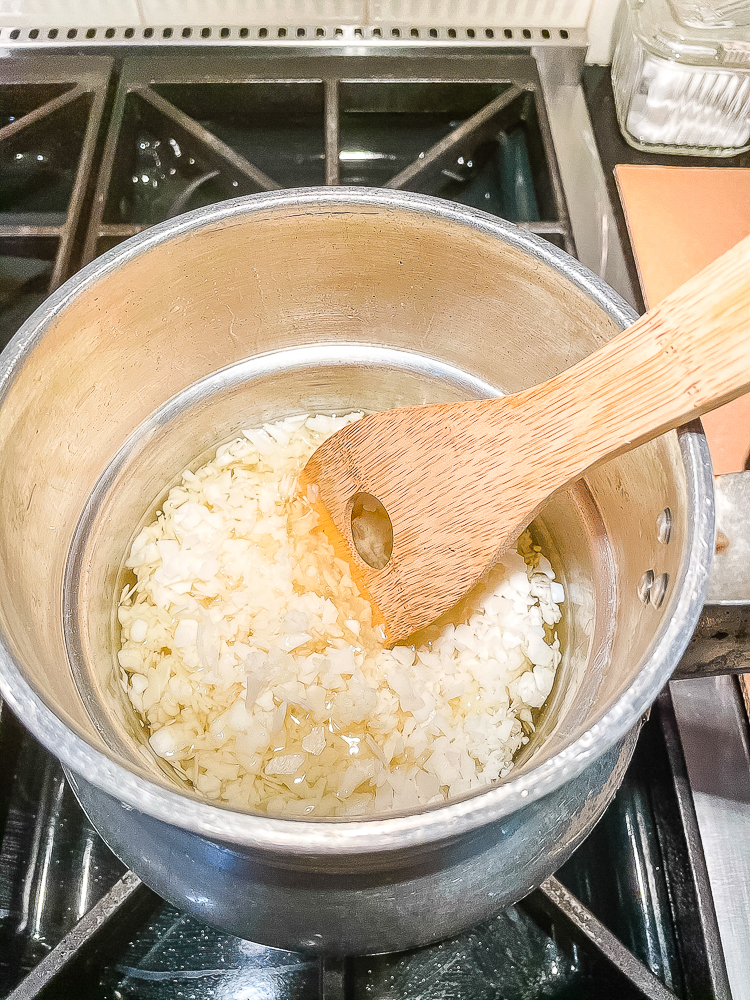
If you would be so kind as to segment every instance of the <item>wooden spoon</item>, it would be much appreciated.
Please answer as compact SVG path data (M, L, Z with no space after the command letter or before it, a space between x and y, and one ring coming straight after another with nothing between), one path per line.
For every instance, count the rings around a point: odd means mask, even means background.
M301 480L320 515L322 528L352 566L355 578L374 604L374 620L383 622L392 643L429 624L455 603L534 518L549 496L582 476L592 466L631 449L734 398L750 388L750 236L597 351L563 373L533 388L497 399L408 407L371 414L332 435L309 459ZM383 568L373 568L360 557L352 536L352 500L361 493L380 500L392 524L392 554Z

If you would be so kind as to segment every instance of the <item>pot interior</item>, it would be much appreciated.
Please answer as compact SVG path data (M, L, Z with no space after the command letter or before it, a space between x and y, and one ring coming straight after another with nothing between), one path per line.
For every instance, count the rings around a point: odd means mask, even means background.
M135 533L185 467L201 465L210 451L248 426L302 412L340 412L479 397L521 390L568 367L618 332L617 308L606 311L602 297L564 277L565 255L509 228L507 239L473 222L403 204L349 204L342 193L339 204L246 200L229 213L199 214L152 239L132 241L68 285L73 294L58 295L54 307L31 319L37 330L14 362L0 410L0 477L5 514L0 531L0 618L6 646L22 677L75 734L135 772L174 787L148 748L117 679L115 605L121 587L123 558ZM510 777L530 771L591 728L639 674L678 594L689 532L688 476L677 435L672 433L601 466L550 502L532 528L565 587L563 661L536 730ZM663 602L643 601L642 579L649 572L664 585Z

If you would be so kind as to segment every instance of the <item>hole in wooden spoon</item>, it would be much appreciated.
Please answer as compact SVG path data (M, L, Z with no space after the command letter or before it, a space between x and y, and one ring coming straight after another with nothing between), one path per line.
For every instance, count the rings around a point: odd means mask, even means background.
M373 495L366 493L358 493L351 499L351 526L353 540L358 553L365 563L374 569L383 569L391 558L393 547L393 530L390 518L382 503Z

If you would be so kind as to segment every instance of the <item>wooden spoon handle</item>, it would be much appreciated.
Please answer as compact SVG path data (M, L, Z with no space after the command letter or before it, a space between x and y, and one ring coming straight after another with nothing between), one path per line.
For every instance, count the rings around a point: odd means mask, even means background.
M617 337L578 364L545 383L517 395L518 400L543 406L550 438L554 441L559 485L577 478L604 457L614 456L727 402L750 388L750 241L748 237L666 298Z
M693 418L750 388L750 236L600 350L562 374L524 392L496 399L406 408L372 414L334 434L311 457L305 471L342 537L353 547L349 499L361 491L376 496L389 514L393 531L393 553L383 570L358 565L363 580L396 640L434 620L471 586L488 565L527 526L550 495L580 477L592 466Z

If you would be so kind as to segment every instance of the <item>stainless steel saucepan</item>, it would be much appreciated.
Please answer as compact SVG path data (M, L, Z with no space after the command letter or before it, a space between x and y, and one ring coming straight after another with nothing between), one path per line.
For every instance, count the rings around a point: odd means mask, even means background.
M116 605L124 554L138 526L186 466L245 427L299 412L381 408L518 391L566 368L633 321L633 311L584 267L544 241L491 216L431 198L392 191L327 188L263 194L209 207L157 226L104 255L59 289L23 326L0 361L0 688L21 721L62 761L83 807L115 853L162 896L208 923L266 944L352 953L402 949L453 933L520 898L560 866L587 835L615 793L634 748L642 718L676 666L701 612L713 542L713 492L707 446L698 426L671 433L599 468L550 503L534 527L565 586L564 655L555 687L533 737L506 781L436 808L369 820L297 820L242 813L200 799L175 783L152 755L115 677Z

